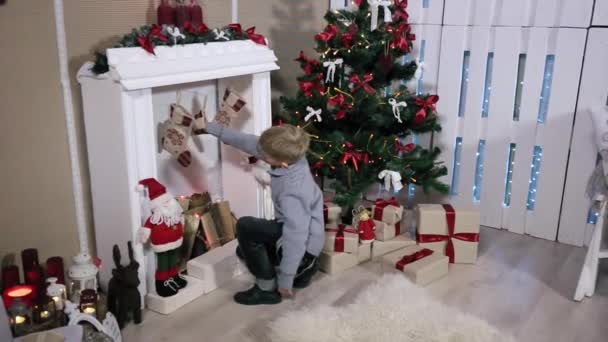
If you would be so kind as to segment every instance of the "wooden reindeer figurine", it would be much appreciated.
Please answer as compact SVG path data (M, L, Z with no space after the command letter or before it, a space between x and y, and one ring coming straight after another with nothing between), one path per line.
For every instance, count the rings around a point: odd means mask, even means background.
M121 266L121 254L118 246L114 244L113 251L113 257L116 268L112 270L112 277L109 283L107 303L108 309L117 319L120 328L122 329L130 319L130 313L135 324L141 323L142 319L141 302L140 293L138 289L140 282L138 276L138 271L139 265L134 259L131 241L128 241L128 251L130 262L127 266Z

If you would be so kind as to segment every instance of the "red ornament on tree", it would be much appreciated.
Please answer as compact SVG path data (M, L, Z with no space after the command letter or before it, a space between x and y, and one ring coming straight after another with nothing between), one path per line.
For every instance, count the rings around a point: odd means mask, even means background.
M175 9L170 5L169 0L161 0L161 2L157 9L157 21L158 25L175 25Z
M202 9L195 0L191 0L190 4L188 8L190 19L190 23L191 21L192 25L197 26L203 22L203 13Z

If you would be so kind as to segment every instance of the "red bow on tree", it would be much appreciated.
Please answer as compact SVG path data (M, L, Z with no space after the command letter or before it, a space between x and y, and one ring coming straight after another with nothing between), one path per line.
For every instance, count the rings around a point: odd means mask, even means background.
M355 93L357 91L361 88L363 88L370 95L375 93L375 89L369 85L369 81L370 83L374 78L373 74L369 73L365 74L362 81L358 74L354 74L350 76L350 81L353 85L353 87L351 91L351 93Z
M348 26L348 32L343 34L342 35L341 37L343 46L348 49L352 46L354 39L358 31L358 26L354 23Z
M304 53L303 51L300 51L299 57L294 60L302 63L303 63L302 69L303 69L306 75L311 75L313 71L313 67L314 67L318 65L318 61L314 59L308 59Z
M396 27L389 27L387 30L393 34L393 38L390 43L390 48L395 49L399 49L406 53L411 49L409 45L411 41L415 40L415 35L410 33L411 29L410 25L403 22Z
M349 161L352 162L354 170L358 172L358 162L369 163L369 156L367 153L363 153L354 151L354 145L349 142L344 143L345 151L342 156L340 160L341 164L347 164Z
M332 24L329 24L325 29L324 31L316 35L315 34L315 39L318 40L326 42L332 39L337 35L338 31L337 26Z
M326 163L322 161L318 161L311 166L311 170L315 171L321 168L326 165Z
M303 92L305 96L309 97L313 95L313 90L317 90L320 94L323 94L323 87L321 83L317 80L313 81L300 81L300 88Z
M340 93L332 97L328 98L327 105L330 106L334 107L338 107L339 109L338 113L336 113L336 115L335 119L338 120L344 119L346 116L346 111L352 109L353 105L353 104L345 102L345 98L343 94Z
M243 31L241 25L238 23L234 23L232 24L228 24L230 25L226 26L232 30L234 34L239 35L241 35Z
M189 33L195 35L199 34L203 34L209 31L208 27L203 23L201 23L196 26L192 25L192 23L188 21L184 24L183 28Z
M265 37L263 35L255 33L255 27L251 27L246 30L246 34L247 33L249 39L253 41L255 43L261 45L267 45Z
M393 15L393 21L397 22L399 20L408 21L409 17L408 13L406 12L406 8L408 4L408 0L395 0L394 4L395 8Z
M395 153L397 154L401 152L407 154L413 151L416 147L416 145L412 143L411 143L404 145L403 146L399 140L400 139L395 139Z
M416 112L414 120L414 124L421 124L426 118L427 114L427 110L434 111L436 110L435 104L438 102L439 98L437 95L429 95L426 99L418 98L415 99L415 104L421 108Z

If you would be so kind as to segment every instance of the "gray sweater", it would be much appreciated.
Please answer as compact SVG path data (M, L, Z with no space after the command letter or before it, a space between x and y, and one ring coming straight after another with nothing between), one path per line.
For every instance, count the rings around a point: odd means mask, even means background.
M282 258L279 269L278 282L279 287L288 289L292 288L294 278L301 260L306 251L315 256L319 255L324 245L323 196L310 171L309 165L305 157L287 167L270 170L271 180L272 198L274 203L276 219L283 224L282 247ZM264 158L258 147L259 136L247 134L213 123L209 123L208 128L209 133L219 138L222 142L237 148L260 159Z

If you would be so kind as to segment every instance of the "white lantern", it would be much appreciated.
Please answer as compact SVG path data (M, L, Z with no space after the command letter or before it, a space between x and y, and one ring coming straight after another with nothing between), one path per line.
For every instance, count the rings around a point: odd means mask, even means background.
M90 256L85 253L81 253L73 257L73 264L69 269L68 273L70 281L69 284L69 292L71 301L75 303L79 303L80 295L83 290L88 289L97 290L97 278L98 268L93 264Z
M56 309L60 311L64 310L65 302L67 300L66 289L65 285L57 283L58 279L53 277L47 279L48 285L46 293L48 297L49 297L54 301Z

